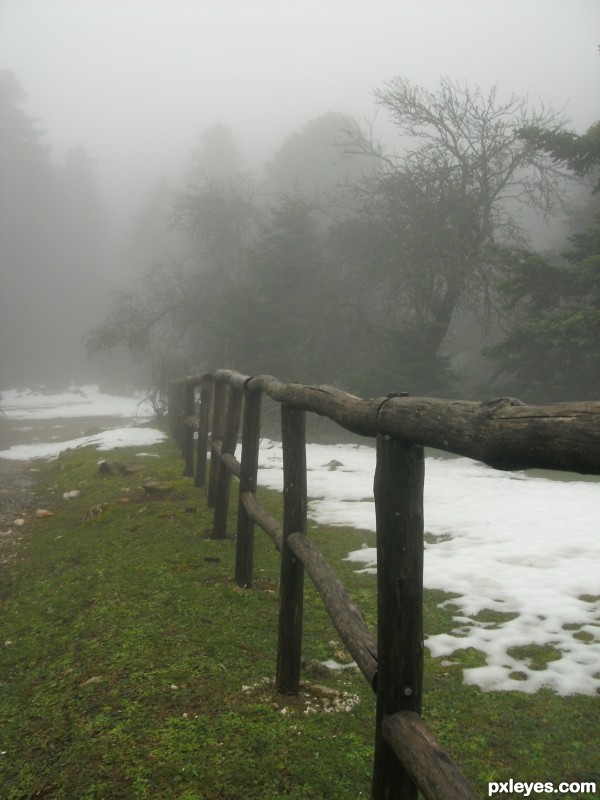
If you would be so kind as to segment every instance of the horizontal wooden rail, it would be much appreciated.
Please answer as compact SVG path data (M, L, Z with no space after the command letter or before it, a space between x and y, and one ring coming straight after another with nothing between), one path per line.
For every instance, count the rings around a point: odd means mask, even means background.
M316 545L303 534L298 532L290 535L288 539L289 546L301 562L316 588L333 623L345 646L372 688L376 690L377 662L377 644L375 638L369 630L359 609L354 605L340 582Z
M481 403L420 398L400 398L392 397L380 409L379 422L383 433L479 460L495 468L504 470L538 468L572 471L583 473L600 474L600 402L574 403L528 406L513 398L501 398Z
M383 736L392 748L397 757L411 776L426 800L478 800L478 796L454 762L431 733L419 715L411 711L402 711L384 717L382 723Z
M284 403L327 417L346 429L357 434L369 436L376 436L378 432L377 419L380 405L383 400L365 400L330 386L307 386L295 383L284 384L272 376L262 375L251 378L246 382L250 390L261 390L277 402Z
M294 383L286 384L269 375L250 377L230 370L220 370L213 374L207 373L190 376L183 381L194 386L211 379L239 388L263 391L273 399L329 418L351 432L372 437L381 433L403 439L408 443L431 447L478 460L496 468L506 470L537 468L572 471L587 474L600 474L600 401L562 403L543 405L527 405L514 398L500 398L483 402L418 398L396 395L366 400L328 386L308 386Z
M303 534L297 532L289 535L289 546L302 563L321 597L332 621L346 647L372 688L376 689L377 660L376 656L377 648L376 640L365 624L362 614L356 605L352 603L344 588L316 545ZM283 537L283 526L264 509L252 492L244 492L240 499L250 518L269 535L281 552ZM240 464L233 456L218 453L222 463L235 475L239 478Z
M352 603L343 586L338 579L318 548L303 534L297 532L290 535L288 541L290 547L302 563L323 601L325 607L334 625L346 647L372 688L376 689L377 661L377 641L365 624L362 614L356 605ZM283 537L283 526L263 508L253 493L246 492L241 495L241 500L250 518L260 526L273 540L277 547L281 552ZM221 452L221 442L213 442L213 449L223 465L239 479L241 464L230 454Z
M170 429L181 445L186 475L193 474L193 436L196 386L201 388L196 485L204 485L209 441L211 455L208 503L214 505L213 538L225 538L231 474L240 479L236 556L236 583L249 588L252 584L254 522L269 535L281 554L280 606L276 685L281 692L296 692L299 686L304 571L309 575L344 645L377 695L372 800L415 800L419 791L428 800L475 800L475 791L421 719L423 660L422 598L423 542L423 445L472 458L499 469L544 468L600 475L600 402L570 403L530 406L510 397L484 402L415 398L400 393L366 400L332 387L284 383L269 375L249 376L229 370L191 375L171 385L169 412ZM305 534L307 498L304 410L326 417L351 432L377 438L377 466L374 485L377 529L378 569L378 642L319 549ZM263 509L256 497L261 396L265 394L282 406L284 525ZM241 462L235 458L242 404L244 409Z
M239 478L240 474L240 462L230 453L222 453L220 456L222 463L226 465L231 474L232 474Z
M283 528L280 522L268 513L258 502L255 495L250 492L244 492L241 497L243 505L251 519L255 522L268 534L275 544L278 550L281 552L283 536Z

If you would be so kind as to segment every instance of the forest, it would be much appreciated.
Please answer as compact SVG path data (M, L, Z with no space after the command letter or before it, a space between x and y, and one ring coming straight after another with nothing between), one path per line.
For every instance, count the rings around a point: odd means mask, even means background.
M19 363L43 372L46 331L58 331L53 344L68 356L84 342L92 374L106 357L124 351L137 367L137 381L162 409L169 381L184 374L224 367L252 374L271 373L286 381L331 384L365 397L403 391L413 395L479 398L508 394L534 402L596 399L600 388L600 183L600 122L583 132L574 132L564 114L513 95L443 78L434 92L398 76L375 90L375 103L394 135L381 141L372 122L333 111L311 120L289 136L265 164L249 167L235 132L219 122L201 132L183 176L157 176L118 253L111 247L107 210L96 183L93 156L81 148L71 149L57 166L36 120L23 111L24 88L10 71L0 72L1 136L0 238L5 272L2 289L14 299L2 319L3 338L12 338L6 379L22 380ZM19 351L14 341L22 308L30 305L34 339L42 346Z

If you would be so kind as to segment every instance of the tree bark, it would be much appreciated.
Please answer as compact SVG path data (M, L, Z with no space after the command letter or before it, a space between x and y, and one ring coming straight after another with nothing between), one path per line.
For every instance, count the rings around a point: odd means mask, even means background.
M411 776L399 762L383 736L382 723L385 716L402 710L421 711L423 676L423 503L424 461L422 449L381 435L377 438L377 463L374 486L377 535L377 556L379 567L377 574L377 617L378 621L376 733L372 791L372 800L417 800L417 790Z
M402 763L413 778L426 800L477 800L478 795L454 762L431 733L418 714L408 711L404 711L384 717L382 725L384 737Z
M469 457L503 470L538 468L570 471L588 474L600 474L600 401L562 403L543 405L526 405L514 398L499 398L480 403L471 401L391 396L366 400L325 385L284 384L274 377L266 375L251 378L221 370L221 380L248 381L248 387L263 390L276 401L328 417L349 431L371 437L384 433L417 445L426 446Z
M307 497L306 476L305 429L304 412L284 403L281 407L284 484L283 491L284 509L283 538L281 552L279 628L277 660L276 687L282 694L296 694L299 688L301 657L304 572L303 565L290 548L288 541L290 535L296 532L304 534L306 529Z

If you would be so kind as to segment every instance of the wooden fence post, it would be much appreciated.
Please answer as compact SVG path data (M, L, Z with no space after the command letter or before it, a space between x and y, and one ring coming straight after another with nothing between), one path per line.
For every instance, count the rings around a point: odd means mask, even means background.
M193 458L195 395L195 385L183 383L183 416L182 439L182 453L184 460L184 465L183 476L192 478L194 470Z
M209 482L207 494L207 504L209 508L213 508L215 504L216 487L221 464L220 459L220 455L224 433L224 428L227 405L228 391L228 385L220 381L214 383L213 396L213 421L211 441L211 449Z
M422 796L428 800L478 800L477 793L442 746L431 733L419 715L411 711L403 711L384 718L383 731L386 740L418 784Z
M218 471L218 477L215 490L215 500L212 535L212 539L222 539L226 538L231 479L231 472L222 464ZM236 449L242 403L242 391L229 384L227 408L221 451L221 455L227 453L233 455Z
M168 397L168 409L167 413L168 417L168 425L170 433L173 438L176 438L176 428L175 424L176 416L176 411L175 407L176 399L176 382L172 380L169 384Z
M212 408L213 388L213 383L205 383L201 385L200 404L197 449L197 455L194 486L199 488L205 485L206 479L206 470L210 423L210 417Z
M182 416L181 399L181 380L173 381L172 388L172 393L171 397L172 401L172 412L171 423L173 436L178 446L181 446L181 420Z
M301 654L304 567L290 548L287 538L294 532L305 534L306 529L307 493L305 431L305 412L283 402L281 409L284 485L283 490L284 509L283 536L281 555L279 625L276 686L279 692L287 694L297 693L299 689Z
M377 462L374 485L376 515L378 568L377 573L378 639L377 705L372 800L417 800L417 788L383 736L382 727L384 716L405 710L421 713L423 673L423 500L424 466L423 449L380 434L377 438Z
M253 565L254 523L245 509L242 498L244 492L256 493L260 434L260 418L262 402L262 392L246 390L244 396L244 406L242 436L242 445L238 509L235 573L235 580L238 586L245 588L251 588L253 580Z

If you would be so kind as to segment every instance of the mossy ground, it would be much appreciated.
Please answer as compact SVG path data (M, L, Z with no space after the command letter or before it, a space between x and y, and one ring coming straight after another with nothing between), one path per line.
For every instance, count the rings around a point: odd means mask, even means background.
M241 591L232 580L236 542L210 540L211 517L201 491L181 476L182 463L172 442L145 449L159 457L141 457L129 448L108 455L137 471L102 477L98 474L99 453L91 449L73 451L39 467L38 505L52 511L54 516L27 520L16 560L1 568L0 715L0 783L5 800L36 798L158 800L321 798L341 800L369 797L375 699L362 676L351 670L322 673L317 662L340 654L341 646L309 580L306 584L303 650L305 690L299 698L277 696L270 681L275 671L279 556L267 535L256 531L255 588ZM561 698L548 691L529 696L518 692L487 693L462 684L462 668L482 662L480 653L460 650L448 663L427 658L423 717L483 797L489 780L599 780L597 749L600 730L597 698ZM371 625L375 616L375 578L355 574L354 565L343 560L348 551L373 542L373 534L347 529L312 526L310 532ZM452 628L452 609L438 607L448 597L432 592L426 595L425 628L429 634ZM334 689L351 710L332 710L316 683ZM140 486L147 479L168 484L167 494L148 495ZM281 496L261 492L264 504L281 519ZM63 493L78 489L81 495L64 501ZM234 532L235 491L233 487L231 528Z

